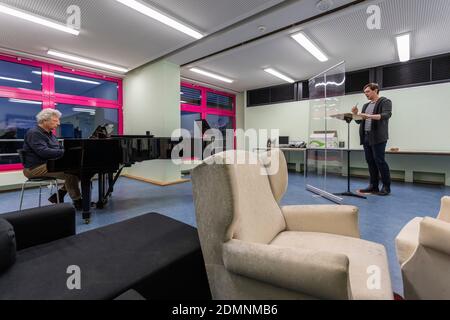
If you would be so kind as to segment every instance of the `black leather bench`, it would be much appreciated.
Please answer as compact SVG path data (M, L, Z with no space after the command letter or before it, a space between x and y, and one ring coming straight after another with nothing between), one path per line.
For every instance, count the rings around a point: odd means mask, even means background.
M184 300L207 299L211 298L196 228L155 213L147 214L125 221L84 233L75 236L75 213L72 207L65 205L55 206L29 210L0 216L10 222L15 231L18 249L14 265L0 275L0 299L18 300L58 300L62 299L79 300L105 300L114 299L132 290L146 299L161 300L179 299ZM67 274L68 266L78 266L81 272L81 290L68 290L67 281L72 274Z

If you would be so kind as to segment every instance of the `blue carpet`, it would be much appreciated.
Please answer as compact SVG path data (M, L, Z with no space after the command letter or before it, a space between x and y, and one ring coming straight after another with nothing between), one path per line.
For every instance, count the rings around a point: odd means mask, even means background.
M401 294L403 291L400 271L395 252L395 237L404 225L414 217L427 215L435 217L439 210L441 196L450 195L450 188L435 186L394 183L392 187L393 194L388 197L370 196L367 200L352 198L346 199L346 203L360 207L360 227L362 238L383 244L387 249L389 260L391 276L394 291ZM84 225L80 213L77 218L77 232L79 233L121 221L150 212L157 212L191 225L195 226L195 215L192 194L192 185L188 183L165 187L159 187L149 184L125 178L121 178L118 183L112 199L104 210L94 210L91 225ZM289 187L281 205L310 204L331 204L327 200L320 198L305 190L305 179L301 174L290 173L289 178ZM19 192L0 193L0 214L17 210L19 201ZM335 192L341 192L346 190L346 179L330 176L327 181L328 188ZM37 206L37 190L28 190L25 195L24 208ZM352 190L363 188L367 186L367 180L353 179L352 184ZM43 195L48 197L48 193ZM94 196L96 192L94 187Z

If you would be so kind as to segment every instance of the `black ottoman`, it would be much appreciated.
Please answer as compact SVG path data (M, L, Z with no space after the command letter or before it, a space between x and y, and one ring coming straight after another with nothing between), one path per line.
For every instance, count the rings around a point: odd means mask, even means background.
M156 213L151 213L139 217L74 236L58 240L50 243L29 248L18 252L16 263L6 272L0 275L0 299L30 299L57 300L61 299L106 300L113 299L132 289L136 291L146 299L159 300L176 299L186 300L207 299L211 298L202 255L196 229L192 227ZM81 272L81 290L69 290L67 286L68 278L72 275L67 273L68 266L78 266Z

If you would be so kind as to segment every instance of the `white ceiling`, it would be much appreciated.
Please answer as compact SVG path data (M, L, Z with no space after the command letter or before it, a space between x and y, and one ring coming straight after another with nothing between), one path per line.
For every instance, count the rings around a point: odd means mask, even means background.
M112 0L0 0L0 2L64 24L68 17L66 11L69 6L76 5L81 8L81 34L77 37L9 16L4 14L0 14L0 47L39 56L46 56L46 52L49 48L70 53L132 69L148 62L185 45L195 42L193 38L149 18ZM283 1L276 0L144 0L149 4L169 14L174 18L191 26L205 34L209 34L276 4Z
M142 15L112 0L0 0L0 2L64 23L67 18L66 9L71 5L78 5L81 9L81 34L77 37L4 15L0 13L0 51L11 50L45 58L48 48L66 52L132 69L164 56L176 64L181 65L239 44L244 45L200 61L192 65L236 80L230 85L190 72L187 67L182 69L182 76L239 92L250 89L284 83L264 72L263 68L272 67L298 80L304 80L343 60L347 60L347 69L351 70L398 61L395 46L395 35L411 31L413 40L412 57L416 58L450 51L450 0L369 0L287 31L278 33L247 44L243 44L249 40L315 16L321 13L316 7L316 0L141 0L202 32L208 36L198 41ZM289 37L289 33L303 29L331 58L327 63L320 63ZM379 4L382 10L382 30L369 31L366 26L368 4ZM354 2L353 0L333 0L335 8ZM263 33L257 29L260 25L267 27Z
M182 71L183 76L229 88L235 91L240 91L284 83L263 71L267 67L272 67L298 80L305 80L345 59L348 71L379 65L398 62L394 36L411 31L412 43L412 58L416 58L443 53L450 52L450 0L385 0L381 1L369 1L304 25L300 28L323 49L331 59L325 63L319 62L288 36L293 30L281 33L209 58L191 65L217 73L235 80L233 84L224 84L193 73L186 67ZM379 4L382 15L382 30L368 30L366 23L369 16L366 11L369 4Z

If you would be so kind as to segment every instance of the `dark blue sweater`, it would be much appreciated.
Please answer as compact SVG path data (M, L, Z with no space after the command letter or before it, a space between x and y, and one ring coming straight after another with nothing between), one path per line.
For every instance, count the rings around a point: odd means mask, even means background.
M29 169L30 168L34 168L41 165L46 163L48 160L61 158L64 154L64 150L52 132L48 132L38 126L29 130L26 135L23 149L25 154L24 155L24 167Z

